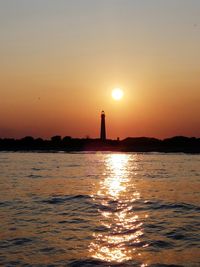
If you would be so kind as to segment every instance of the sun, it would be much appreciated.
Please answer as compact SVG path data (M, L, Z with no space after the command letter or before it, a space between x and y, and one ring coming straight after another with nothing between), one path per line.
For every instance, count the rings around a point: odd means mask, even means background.
M123 97L124 93L122 89L118 88L114 88L112 91L112 98L117 101L121 100Z

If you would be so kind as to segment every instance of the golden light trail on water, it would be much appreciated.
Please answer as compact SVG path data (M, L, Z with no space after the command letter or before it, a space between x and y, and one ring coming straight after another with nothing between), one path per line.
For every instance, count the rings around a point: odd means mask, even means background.
M131 165L134 162L130 160L130 155L118 154L107 155L105 162L106 171L105 176L100 182L99 189L96 194L93 195L93 200L100 203L101 208L99 210L101 218L100 222L100 226L106 229L102 232L95 232L93 235L94 239L90 245L90 255L92 258L107 262L115 262L120 263L131 260L137 252L135 246L128 246L128 244L140 244L140 238L143 234L142 223L139 216L132 211L134 202L140 198L140 194L130 181L134 175L131 171Z

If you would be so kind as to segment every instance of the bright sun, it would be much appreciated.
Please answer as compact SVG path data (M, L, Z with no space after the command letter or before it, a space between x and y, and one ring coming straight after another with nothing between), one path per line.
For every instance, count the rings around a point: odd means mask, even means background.
M121 100L124 94L123 90L119 88L116 88L112 90L112 98L117 101Z

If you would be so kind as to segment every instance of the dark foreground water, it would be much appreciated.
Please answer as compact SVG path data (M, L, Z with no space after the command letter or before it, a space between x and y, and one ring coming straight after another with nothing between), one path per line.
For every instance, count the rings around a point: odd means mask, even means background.
M76 154L54 153L0 153L0 266L7 266L165 266L200 266L200 155L168 154L142 154L126 153L122 154L106 153L84 153Z

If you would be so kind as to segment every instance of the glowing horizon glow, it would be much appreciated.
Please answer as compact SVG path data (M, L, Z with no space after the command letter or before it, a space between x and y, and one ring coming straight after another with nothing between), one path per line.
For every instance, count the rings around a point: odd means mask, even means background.
M120 88L114 88L112 91L112 98L117 101L121 100L123 98L124 94L123 90Z
M176 1L125 1L93 1L50 1L26 1L20 0L13 4L9 1L0 1L0 54L1 58L0 67L1 71L0 80L0 138L22 138L26 136L40 137L47 140L56 135L80 138L87 136L94 138L99 137L99 112L102 108L106 110L108 131L106 137L110 139L142 136L151 136L161 139L176 136L200 137L199 115L200 111L200 80L199 71L200 53L198 53L200 42L199 26L200 22L200 1L179 1L182 8L176 8ZM124 92L124 97L118 101L111 96L113 88L121 88Z

